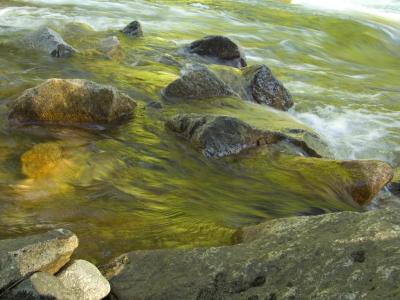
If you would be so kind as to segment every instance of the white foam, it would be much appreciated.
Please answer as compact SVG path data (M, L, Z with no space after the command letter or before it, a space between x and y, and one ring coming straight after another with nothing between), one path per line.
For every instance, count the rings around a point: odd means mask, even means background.
M338 0L292 0L292 4L297 4L309 7L314 9L318 9L328 11L339 11L343 13L352 13L356 12L376 16L393 21L400 22L400 2L396 0Z

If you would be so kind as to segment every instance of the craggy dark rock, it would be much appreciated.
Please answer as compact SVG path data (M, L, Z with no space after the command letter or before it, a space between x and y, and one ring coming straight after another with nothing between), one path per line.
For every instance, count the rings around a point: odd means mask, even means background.
M117 257L118 265L117 272L108 272L113 294L120 300L147 299L151 300L162 299L324 299L398 299L400 295L398 287L400 253L398 250L400 246L400 209L370 211L366 213L345 212L309 217L297 217L275 220L239 230L235 236L235 241L241 243L233 246L193 249L176 249L137 251L122 255L123 259ZM115 263L111 261L110 266L115 269Z
M90 81L78 79L50 79L33 88L27 90L17 99L11 105L8 117L11 122L17 124L50 123L68 124L75 123L100 123L105 124L118 122L126 119L130 117L136 105L135 101L125 94L110 86L101 85Z
M0 240L0 292L6 289L12 285L28 276L34 272L41 271L53 274L68 262L73 252L78 247L78 238L71 232L64 229L57 229L46 233L22 238L5 240Z
M52 56L58 58L69 57L75 54L78 51L65 42L59 34L53 30L49 28L41 28L36 32L32 35L26 38L26 41L30 47L41 50L46 51Z
M123 34L129 37L142 37L143 35L142 27L140 22L135 20L129 24L123 29L121 31Z
M171 102L182 100L190 100L211 98L218 97L236 96L232 89L220 79L212 72L203 66L196 65L183 70L181 77L169 84L162 92L164 99Z
M263 65L254 65L243 70L243 74L245 81L247 96L248 99L254 102L270 106L280 110L286 111L294 105L291 95L289 93L280 81L275 78L271 71L267 66Z
M207 59L213 63L221 64L239 68L244 67L247 65L245 58L240 49L233 41L226 37L222 36L207 36L199 40L196 40L186 47L187 52L192 54L196 54Z
M280 142L287 142L293 146L301 148L305 155L314 156L319 156L313 149L309 148L304 141L294 139L279 132L270 131L257 129L236 118L225 116L202 115L196 114L180 114L166 121L166 127L171 130L179 134L189 141L197 148L201 150L206 157L216 158L239 153L245 149L257 147L263 145L276 144Z

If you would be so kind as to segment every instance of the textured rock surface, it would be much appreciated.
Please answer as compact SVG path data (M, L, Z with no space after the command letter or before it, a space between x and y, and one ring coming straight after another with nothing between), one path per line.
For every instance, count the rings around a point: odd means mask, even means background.
M223 97L235 95L231 88L221 80L212 72L205 67L196 65L184 70L181 77L169 84L162 92L163 97L168 101L188 100L203 99L217 97Z
M276 144L283 141L287 142L293 146L300 148L306 155L313 156L319 155L303 141L294 139L279 132L270 131L257 129L236 118L225 116L219 116L192 114L181 114L169 119L166 123L166 127L175 132L181 135L188 140L197 148L201 150L206 157L220 157L240 153L243 149L251 148L267 144Z
M63 57L69 57L75 54L78 51L65 42L59 34L53 30L49 28L42 28L30 36L26 38L26 41L29 46L33 48L42 50L48 52L51 56L60 58Z
M109 294L110 290L110 286L109 282L105 279L98 269L92 264L86 261L82 260L75 260L74 262L56 276L63 284L66 288L72 290L75 295L76 295L76 299L87 300L97 300L102 299Z
M243 242L238 245L214 248L141 251L132 252L117 258L119 267L108 273L111 278L112 293L120 300L149 299L336 299L398 299L400 295L398 285L400 273L400 225L399 210L379 210L366 213L354 213L348 212L309 217L299 217L276 220L245 228L236 234L236 240ZM109 266L116 267L113 261Z
M56 277L50 274L42 272L39 272L34 274L5 295L4 294L5 299L14 299L37 300L50 299L71 300L75 300L79 299L76 294L72 291L66 288L60 280Z
M16 101L11 104L9 115L9 120L16 123L21 124L37 123L39 122L68 124L69 123L109 123L121 121L129 117L136 106L135 101L128 96L109 86L100 85L90 81L78 79L50 79L33 88L26 90Z
M129 37L142 37L143 35L142 27L139 21L134 21L129 24L123 29L121 31L123 34Z
M240 68L247 66L245 58L240 49L233 41L226 37L222 36L207 36L199 40L194 41L187 47L187 51L190 53L199 55L208 59L213 63L227 65Z
M280 110L287 111L294 104L290 94L289 93L280 81L278 81L267 66L263 65L256 65L247 68L243 71L243 75L245 79L246 84L247 98L255 102L260 104L264 104L275 108Z
M71 232L64 229L57 229L43 234L20 238L0 241L0 291L34 272L41 271L51 273L55 273L68 262L72 253L78 246L78 238Z

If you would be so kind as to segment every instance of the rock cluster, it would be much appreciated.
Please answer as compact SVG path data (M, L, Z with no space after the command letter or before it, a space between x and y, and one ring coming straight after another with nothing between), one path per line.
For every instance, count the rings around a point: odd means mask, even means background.
M110 284L93 264L83 260L76 260L68 263L73 252L78 246L78 239L74 233L64 229L56 229L43 234L16 239L4 240L0 241L0 299L24 299L31 300L39 299L81 300L101 300L110 293Z

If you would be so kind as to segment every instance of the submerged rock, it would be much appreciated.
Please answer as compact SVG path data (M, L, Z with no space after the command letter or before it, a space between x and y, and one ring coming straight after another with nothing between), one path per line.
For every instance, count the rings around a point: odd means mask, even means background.
M211 157L216 158L239 153L245 149L265 145L276 144L284 141L303 150L304 154L311 156L319 156L313 149L309 148L305 142L285 135L279 132L257 129L236 118L225 116L220 116L193 114L180 114L166 121L166 127L182 136L193 144L197 148L201 150L206 157Z
M142 37L143 35L142 27L140 22L135 20L129 24L123 29L121 31L123 34L129 37Z
M63 149L58 143L53 143L43 143L35 145L33 148L26 152L21 156L22 169L22 173L28 177L33 179L46 178L51 174L58 171L62 171L66 165L64 156Z
M400 252L396 251L400 246L400 210L380 210L366 213L344 212L311 217L299 217L279 219L242 229L236 235L236 241L242 243L233 246L193 249L176 249L137 251L126 254L116 259L119 266L116 272L109 272L113 295L119 300L130 299L360 299L396 299L400 297L398 286ZM111 262L109 266L114 267L115 263Z
M102 299L109 294L110 290L110 286L109 282L105 279L98 269L92 264L86 261L82 260L75 260L65 269L56 276L63 284L66 288L72 291L75 296L75 299L88 300L97 300Z
M392 194L396 196L400 196L400 168L396 168L394 171L394 175L392 181L388 186L389 190Z
M32 35L26 38L26 41L30 47L48 52L51 56L59 58L65 57L69 57L75 54L78 51L65 42L59 34L53 30L49 28L41 28L36 32Z
M207 36L199 40L196 40L186 47L187 51L192 54L196 54L205 58L209 60L213 63L221 64L236 67L238 68L245 67L247 64L244 56L238 45L228 38L223 36Z
M50 79L33 88L27 90L17 99L11 105L8 117L10 121L18 124L47 123L59 123L63 124L80 123L100 123L105 124L118 122L126 119L130 117L136 105L135 101L125 94L110 86L101 85L90 81L79 79Z
M43 271L51 274L55 273L68 262L73 252L78 246L78 240L75 234L65 229L57 229L46 233L22 238L5 240L0 240L0 291L7 288L17 282L34 272Z
M243 74L245 81L245 88L247 92L247 98L250 100L260 104L264 104L275 108L281 110L286 111L294 105L293 101L289 93L280 81L275 78L271 71L267 66L263 65L255 65L244 69Z
M182 76L171 83L162 91L162 95L167 101L188 100L202 99L218 97L223 97L236 95L229 86L220 79L212 72L205 67L196 65L182 71Z

